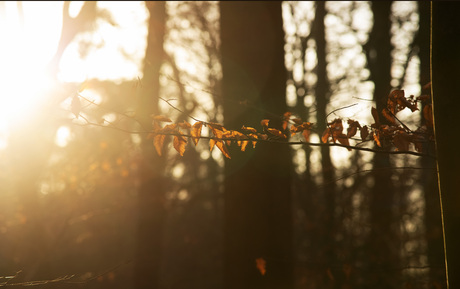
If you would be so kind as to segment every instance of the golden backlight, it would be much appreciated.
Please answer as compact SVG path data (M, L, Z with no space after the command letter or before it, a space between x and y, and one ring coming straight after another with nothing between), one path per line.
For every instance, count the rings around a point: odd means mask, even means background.
M74 83L76 87L87 79L95 78L113 80L134 79L140 75L140 65L145 49L146 25L147 13L141 2L134 1L117 3L113 2L98 2L98 9L105 9L110 13L116 25L97 20L89 30L78 34L66 48L60 61L57 75L49 75L47 68L57 50L62 28L63 2L59 1L36 2L22 1L15 2L3 1L0 6L0 150L8 146L8 136L13 130L33 122L37 113L43 113L42 108L49 107L51 93L55 93L58 86L67 83ZM94 44L83 60L79 52L79 42L83 39ZM83 2L73 2L70 6L69 15L74 18L78 14ZM57 131L56 144L61 146L66 142L58 137L67 134L61 129ZM66 103L66 94L59 99Z
M17 122L30 121L29 117L40 100L40 96L49 88L51 81L44 72L47 64L53 54L59 38L60 25L60 17L63 3L55 2L40 3L32 2L23 2L22 5L15 2L5 1L0 16L0 37L2 45L0 45L0 129Z

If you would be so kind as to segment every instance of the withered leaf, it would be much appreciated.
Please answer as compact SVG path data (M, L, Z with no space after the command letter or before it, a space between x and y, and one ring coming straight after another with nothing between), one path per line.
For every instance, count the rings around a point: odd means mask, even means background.
M250 127L242 126L241 130L245 131L243 132L251 133L255 133L258 131L254 128Z
M223 125L216 123L207 123L208 126L214 131L214 130L218 130L220 131L225 130L223 126Z
M404 98L404 90L395 90L391 91L388 98L392 100L397 100L401 98Z
M258 258L254 261L256 261L256 267L259 271L261 275L265 275L266 273L266 262L264 258Z
M382 115L392 124L396 124L394 115L391 113L385 108L382 111Z
M177 124L169 124L162 128L159 132L167 134L177 131Z
M256 134L249 134L248 137L250 137L252 139L257 139L252 141L253 147L254 149L256 146L257 142L256 140L258 139L258 135Z
M203 126L203 122L196 122L192 127L191 133L192 139L192 140L196 146L201 136L202 126Z
M230 159L232 158L230 156L227 148L223 141L218 141L217 143L216 141L216 146L220 149L224 156Z
M222 139L223 137L224 132L222 130L212 129L212 132L217 139Z
M367 138L369 134L368 128L369 127L365 126L360 129L361 137L362 141L365 141Z
M301 125L297 124L293 125L290 128L291 136L295 135L296 133L301 131Z
M259 139L266 140L268 139L268 135L259 133L257 134Z
M241 151L245 151L246 148L249 142L250 141L243 141L240 143L241 149Z
M279 130L272 128L268 128L267 131L272 134L279 137L284 138L286 138L286 135L285 135Z
M381 144L379 136L379 132L376 130L374 131L373 132L373 136L374 140L379 147L381 147Z
M433 127L433 121L432 106L430 103L429 105L425 105L425 107L423 109L423 116L426 121L426 125L430 127Z
M288 121L284 120L282 123L282 126L283 130L286 130L288 125Z
M347 132L347 137L350 138L356 135L357 131L358 128L362 128L361 127L359 123L359 122L352 120L348 119L350 120L347 121L349 126L348 125Z
M291 112L285 112L283 115L283 119L282 126L283 130L286 130L288 125L288 121L289 121L292 114Z
M393 139L393 143L398 151L407 151L409 150L410 138L407 134L403 132L400 132L396 134Z
M330 127L330 131L329 131L332 135L332 136L334 143L336 142L337 138L338 138L342 135L343 127L342 120L339 118L338 118L333 121L334 122L329 123Z
M412 112L418 110L417 105L414 103L413 103L404 97L399 97L397 101L398 103L401 107L401 109L404 109L406 107L410 108Z
M173 145L174 147L178 152L182 157L185 151L185 147L187 143L187 140L182 136L176 136L178 135L174 136Z
M216 140L214 139L210 139L210 151L212 151L214 146L215 146L216 142Z
M293 118L295 119L291 119L297 124L302 124L303 123L302 119L298 118Z
M261 121L261 125L266 128L268 127L269 121L268 119L264 119Z

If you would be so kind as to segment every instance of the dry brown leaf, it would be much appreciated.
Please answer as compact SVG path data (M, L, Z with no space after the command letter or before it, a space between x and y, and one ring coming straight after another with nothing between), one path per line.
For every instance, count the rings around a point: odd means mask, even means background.
M377 130L376 129L373 133L373 137L376 143L379 147L381 147L381 143L379 138L379 134Z
M267 140L268 140L268 135L266 134L258 133L257 136L258 134L258 139Z
M426 121L426 125L430 127L433 127L433 122L432 105L430 104L425 106L423 110L423 116Z
M261 125L266 128L268 127L269 121L268 119L264 119L261 121Z
M349 126L348 125L347 132L347 137L350 138L356 135L357 131L357 129L361 127L359 123L359 122L352 120L348 119L350 120L347 121Z
M162 149L163 145L166 135L155 135L154 138L153 143L156 150L159 156L163 155L162 154Z
M404 132L400 132L396 134L393 139L393 143L398 151L407 151L409 150L410 140L410 136L408 135Z
M258 258L254 261L256 261L256 267L259 271L262 274L260 275L265 275L266 273L266 260L263 258Z
M174 147L182 157L185 151L185 147L187 143L187 140L182 136L174 136L173 145Z
M209 144L210 142L210 151L212 151L214 146L215 146L216 142L216 140L212 139L211 138Z
M216 130L222 131L226 129L223 126L223 125L216 123L207 123L207 124L213 131Z
M250 141L243 141L240 143L241 148L241 152L242 150L244 152L249 142Z
M288 125L288 121L283 120L285 121L282 122L282 126L283 130L286 130Z
M249 134L248 137L252 139L256 139L256 140L258 139L258 135L256 134ZM252 141L253 147L254 148L255 148L257 143L258 142L254 140Z
M256 133L257 131L256 129L251 127L246 127L244 126L240 129L244 131L244 132L251 133Z
M196 146L201 136L202 126L203 126L203 122L196 122L192 127L191 133L192 139L192 140Z
M361 137L362 141L365 141L369 135L368 127L366 126L365 126L361 128L360 133L361 133Z
M177 132L177 124L170 124L168 125L167 125L159 131L159 133L163 133L168 134L175 132Z
M332 133L332 138L335 144L337 138L341 137L343 129L342 119L338 118L333 121L334 122L329 123L330 127L330 129L329 133L333 132Z
M382 111L382 115L392 124L396 124L394 115L388 111L388 110L384 108Z
M404 90L394 90L392 91L391 91L388 97L389 99L393 100L397 100L401 98L404 98Z
M303 123L302 119L298 118L293 118L295 119L291 119L296 123L294 124L298 124L298 125Z
M227 148L223 141L218 141L217 140L216 145L221 151L224 155L226 157L230 159L232 158L230 156Z
M274 135L282 138L286 138L286 135L285 135L279 130L272 128L267 128L267 131L272 134Z

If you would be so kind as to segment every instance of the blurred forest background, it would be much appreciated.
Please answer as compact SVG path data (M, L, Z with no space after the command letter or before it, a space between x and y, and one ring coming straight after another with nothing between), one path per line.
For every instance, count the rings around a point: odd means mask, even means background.
M0 2L0 27L2 67L0 133L0 285L19 284L58 288L262 288L445 288L446 284L435 158L353 151L337 147L265 144L240 152L231 149L232 160L227 161L216 148L211 153L205 140L187 148L183 158L169 145L160 158L147 134L151 127L151 114L166 115L178 122L192 117L238 129L243 125L260 128L260 119L270 118L276 126L277 118L287 111L316 125L310 140L319 143L327 122L339 117L371 124L371 106L381 110L391 89L404 89L407 95L430 94L422 89L429 81L430 5L429 1L273 2L42 2ZM413 129L425 125L421 112L402 112L398 118ZM32 26L54 19L58 21L41 31L26 34ZM20 42L17 37L30 37L34 42L20 49L7 47ZM44 56L36 53L52 33ZM29 64L40 63L47 71L36 72ZM434 143L427 143L425 150L434 156ZM256 259L265 261L265 272L256 266ZM372 142L362 145L373 148Z

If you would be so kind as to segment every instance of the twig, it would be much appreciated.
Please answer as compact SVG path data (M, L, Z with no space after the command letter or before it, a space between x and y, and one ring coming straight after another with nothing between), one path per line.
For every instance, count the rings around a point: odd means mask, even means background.
M358 174L365 173L373 172L381 170L399 170L403 169L403 170L407 169L416 170L437 170L437 168L433 167L408 167L404 166L406 167L387 167L377 168L366 170L360 170L350 174L337 178L332 182L324 184L321 186L326 186L330 184L334 183L338 181Z

